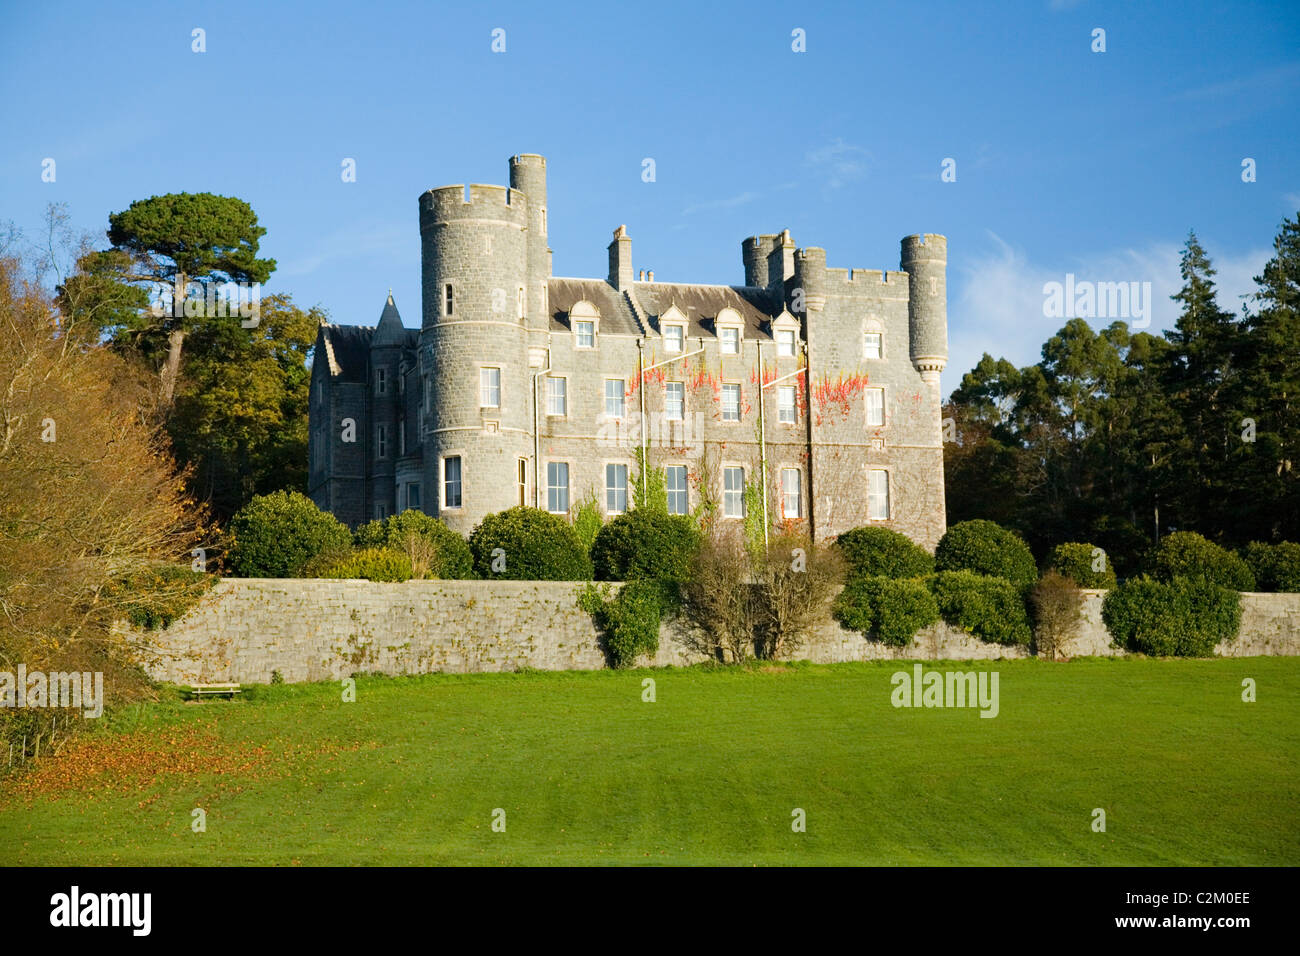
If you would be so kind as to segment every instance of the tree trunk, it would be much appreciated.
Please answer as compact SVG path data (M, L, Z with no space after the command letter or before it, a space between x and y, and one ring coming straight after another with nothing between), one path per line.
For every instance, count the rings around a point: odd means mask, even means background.
M164 414L169 412L173 403L176 384L178 378L185 332L183 326L185 292L188 278L182 273L178 273L175 279L173 294L172 318L168 338L168 354L161 373L162 387L162 395L161 408Z

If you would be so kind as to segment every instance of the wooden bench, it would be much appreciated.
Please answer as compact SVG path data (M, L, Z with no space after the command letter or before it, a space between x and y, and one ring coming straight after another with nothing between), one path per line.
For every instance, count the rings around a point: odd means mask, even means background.
M232 697L237 694L241 693L241 685L237 683L216 683L212 684L190 684L187 689L192 698L197 698L203 696L227 696Z

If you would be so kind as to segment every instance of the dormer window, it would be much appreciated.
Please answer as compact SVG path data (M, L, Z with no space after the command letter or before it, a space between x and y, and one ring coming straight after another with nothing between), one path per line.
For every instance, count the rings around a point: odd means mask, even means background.
M720 352L725 355L740 353L741 335L741 317L735 310L727 308L722 310L716 318L717 333L720 345Z
M582 349L594 349L596 345L596 336L598 331L599 313L592 303L582 300L574 305L570 311L570 319L575 341L575 348Z
M676 325L664 326L664 348L665 352L674 353L679 353L683 351L684 345L684 326Z
M795 332L792 330L777 330L775 335L777 347L777 353L778 357L793 357L795 354Z

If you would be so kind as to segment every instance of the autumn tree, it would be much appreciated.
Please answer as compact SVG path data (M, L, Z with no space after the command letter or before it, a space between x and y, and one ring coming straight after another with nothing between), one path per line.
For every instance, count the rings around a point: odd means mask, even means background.
M23 278L19 261L0 259L0 331L7 345L0 352L0 668L12 671L20 661L31 669L105 671L109 695L118 697L141 680L135 667L143 651L113 626L133 599L120 585L124 580L145 577L161 563L191 562L190 549L201 540L200 516L185 495L183 477L175 471L165 436L146 412L149 390L134 368L107 348L72 335L47 290Z

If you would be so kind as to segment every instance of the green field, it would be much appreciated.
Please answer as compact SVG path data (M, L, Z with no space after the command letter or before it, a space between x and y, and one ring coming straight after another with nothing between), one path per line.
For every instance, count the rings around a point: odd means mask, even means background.
M886 663L359 679L355 703L342 702L339 684L256 686L241 700L185 704L173 697L106 717L97 732L0 784L0 862L11 864L768 864L1300 865L1300 660L1293 657L1198 661L1098 660L926 664L943 669L994 669L1000 673L1000 714L985 720L973 709L892 708L890 675L912 664ZM1242 702L1242 679L1257 681L1258 702ZM191 810L206 811L206 833L191 832ZM1093 808L1106 812L1106 833L1092 832ZM642 681L655 679L656 702L642 702ZM806 813L806 832L791 831L795 807ZM505 832L493 832L493 810L505 810Z

